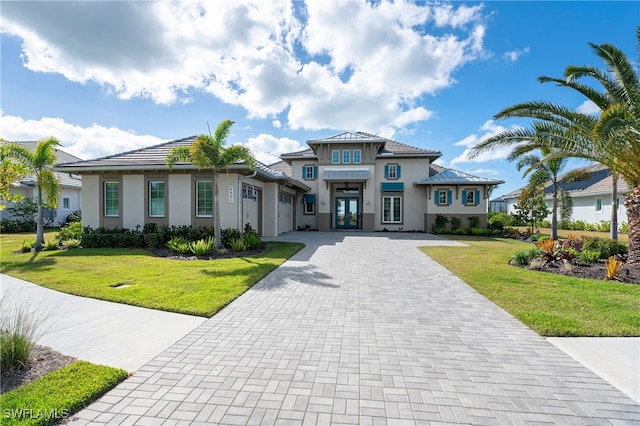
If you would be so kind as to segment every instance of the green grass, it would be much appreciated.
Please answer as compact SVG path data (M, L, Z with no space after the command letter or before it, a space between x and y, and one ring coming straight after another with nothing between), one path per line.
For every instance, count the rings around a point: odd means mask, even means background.
M107 392L128 376L126 371L110 367L92 364L84 361L79 361L52 372L28 384L0 396L1 420L2 425L49 425L56 424L62 419L67 418Z
M183 261L156 257L144 250L124 249L87 249L33 253L15 253L20 247L21 241L32 236L23 234L6 234L0 236L1 251L0 272L52 289L71 294L150 308L187 314L209 317L213 315L301 249L304 244L279 242L269 242L265 251L259 254L240 258ZM55 234L50 234L44 239L52 239Z
M640 285L576 278L526 269L508 265L509 258L517 251L531 248L531 244L513 240L469 237L455 237L469 247L422 247L421 250L455 274L483 295L510 313L539 334L545 336L640 336Z

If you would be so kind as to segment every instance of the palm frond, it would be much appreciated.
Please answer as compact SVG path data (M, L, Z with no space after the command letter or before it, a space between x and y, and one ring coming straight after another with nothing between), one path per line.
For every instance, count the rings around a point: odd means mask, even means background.
M177 147L172 149L168 154L165 160L166 165L168 166L169 170L172 170L175 164L179 162L191 162L191 158L190 151L189 147Z
M42 170L38 175L38 183L43 193L43 200L45 203L53 208L57 207L60 194L60 184L58 179L54 172L50 170Z

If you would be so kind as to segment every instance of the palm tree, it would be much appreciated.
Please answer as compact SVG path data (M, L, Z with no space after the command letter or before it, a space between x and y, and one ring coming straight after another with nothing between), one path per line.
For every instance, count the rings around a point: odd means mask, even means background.
M11 194L10 190L12 184L18 181L25 176L26 171L24 166L13 159L9 148L9 144L0 138L0 202L3 201L13 202L17 201L22 197L18 194ZM0 211L5 208L5 204L0 204Z
M555 82L578 91L596 104L602 110L599 115L583 114L563 106L547 102L529 102L509 107L497 114L496 118L524 117L535 119L530 128L521 128L502 132L476 146L472 151L472 156L476 156L482 152L503 146L515 146L511 156L523 156L542 148L553 150L542 161L563 157L581 158L599 163L609 168L616 178L625 179L633 190L625 197L629 227L629 251L628 264L640 263L640 77L622 51L609 44L590 44L595 53L602 59L606 66L606 72L591 66L571 66L566 69L564 79L541 77L540 82ZM605 90L599 91L577 81L585 77L591 77ZM640 48L640 25L635 32Z
M519 172L522 168L527 167L523 175L524 178L533 171L532 177L543 184L547 181L551 181L553 193L552 199L551 238L557 240L557 234L558 222L557 218L558 206L558 196L561 188L560 185L559 176L561 171L567 163L567 159L563 157L554 158L548 161L543 161L539 156L532 154L521 156L516 166ZM550 150L546 148L541 148L541 153L545 158L551 154Z
M167 166L171 170L177 162L188 162L201 169L209 169L213 171L214 179L214 235L216 248L221 247L221 235L219 199L219 174L222 169L241 160L252 170L255 166L255 160L251 152L247 147L240 145L225 147L227 137L234 122L228 119L221 122L216 129L213 136L203 134L199 135L194 143L188 147L176 147L169 152L166 159Z
M21 145L14 143L7 143L5 146L7 156L23 166L27 175L35 177L37 188L37 197L36 201L38 210L37 215L36 240L35 250L40 251L44 242L44 233L43 206L45 203L52 208L56 208L58 204L58 200L60 193L60 182L52 169L57 163L56 147L60 146L60 142L54 137L48 137L38 141L34 151L33 152Z

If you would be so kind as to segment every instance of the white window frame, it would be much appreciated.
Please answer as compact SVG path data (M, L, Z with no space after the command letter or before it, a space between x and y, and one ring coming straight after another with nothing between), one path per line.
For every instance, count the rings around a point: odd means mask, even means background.
M315 174L315 166L311 165L306 165L305 168L305 176L302 178L305 180L314 180L316 179Z
M442 206L447 205L448 205L447 201L448 195L448 190L443 190L439 189L439 195L438 193L439 199L437 200L437 204ZM443 195L444 197L444 202L443 199Z
M475 191L477 190L467 190L466 195L465 205L477 205L478 203L476 199L475 198Z
M306 215L315 215L315 202L303 202L303 214Z
M353 163L356 164L360 164L361 162L362 157L361 150L359 149L354 149L353 152Z
M68 197L63 197L62 200L62 208L65 209L70 209L70 198Z
M598 213L602 213L603 207L603 199L601 198L597 198L595 201L595 212Z
M351 164L351 150L342 150L342 155L341 159L343 164Z
M388 164L388 172L387 179L392 180L398 179L397 174L397 164Z
M402 196L398 195L389 195L382 197L382 223L387 224L401 224L402 222L403 211L402 210ZM386 199L389 199L389 219L385 219L385 203ZM399 216L397 219L394 217L395 209L396 205L399 205Z
M148 181L148 203L149 217L155 217L162 218L166 216L166 182L162 180L155 181ZM162 198L161 208L162 212L154 213L153 209L154 207L153 199L154 193L159 193L160 189L153 189L152 187L157 184L162 184Z
M197 180L195 186L195 209L196 217L213 217L214 207L213 185L213 181L209 180ZM211 191L209 192L211 201L211 214L204 214L200 213L199 204L201 200L199 187L201 183L204 184L211 184Z
M104 195L104 209L103 213L105 217L120 217L120 183L117 181L103 181ZM108 204L110 194L113 195L114 191L107 188L110 186L114 184L116 189L115 192L116 197L115 200L117 204L115 208L118 210L114 213L109 213L109 202Z
M340 150L332 150L332 164L339 164L340 162Z

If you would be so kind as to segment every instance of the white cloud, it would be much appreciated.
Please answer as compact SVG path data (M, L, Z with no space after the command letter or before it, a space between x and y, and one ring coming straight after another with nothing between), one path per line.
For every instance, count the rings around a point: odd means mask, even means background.
M529 47L525 47L525 48L520 49L516 49L504 53L503 56L504 59L509 62L516 62L520 57L529 53L530 52L530 48Z
M55 73L77 83L95 82L122 99L148 98L157 103L188 102L195 91L206 91L226 103L243 107L251 118L270 118L285 111L291 129L349 128L380 132L398 128L429 119L433 113L424 107L415 108L415 102L427 94L435 94L455 83L454 72L468 62L482 58L485 32L482 6L451 5L353 1L343 2L310 1L303 5L286 2L265 2L246 0L230 2L6 2L3 6L2 31L22 38L24 66L34 72Z
M83 159L96 158L157 144L161 143L165 140L149 135L140 135L113 127L108 128L94 124L90 127L82 127L67 123L61 118L44 117L37 120L5 115L0 110L0 136L7 141L36 141L49 136L54 136L61 142L64 151Z
M279 156L283 153L299 151L307 148L297 141L289 138L277 138L268 134L261 134L256 137L250 138L245 145L250 148L257 160L262 162L268 165L280 161Z
M590 100L586 100L576 108L576 111L580 113L591 115L599 115L601 112L600 108L593 102Z
M276 119L272 121L272 124L274 128L279 128L277 129L281 128L281 124L280 120Z
M469 172L470 174L482 176L485 175L499 175L500 173L499 171L494 169L479 168Z
M450 162L450 167L453 167L454 164L476 162L474 163L482 163L490 161L506 159L514 147L504 147L489 151L484 152L474 158L468 157L472 149L479 143L508 129L504 126L496 125L493 120L487 120L480 128L482 134L472 134L453 144L455 146L461 146L465 147L464 151ZM512 129L518 128L513 126Z

